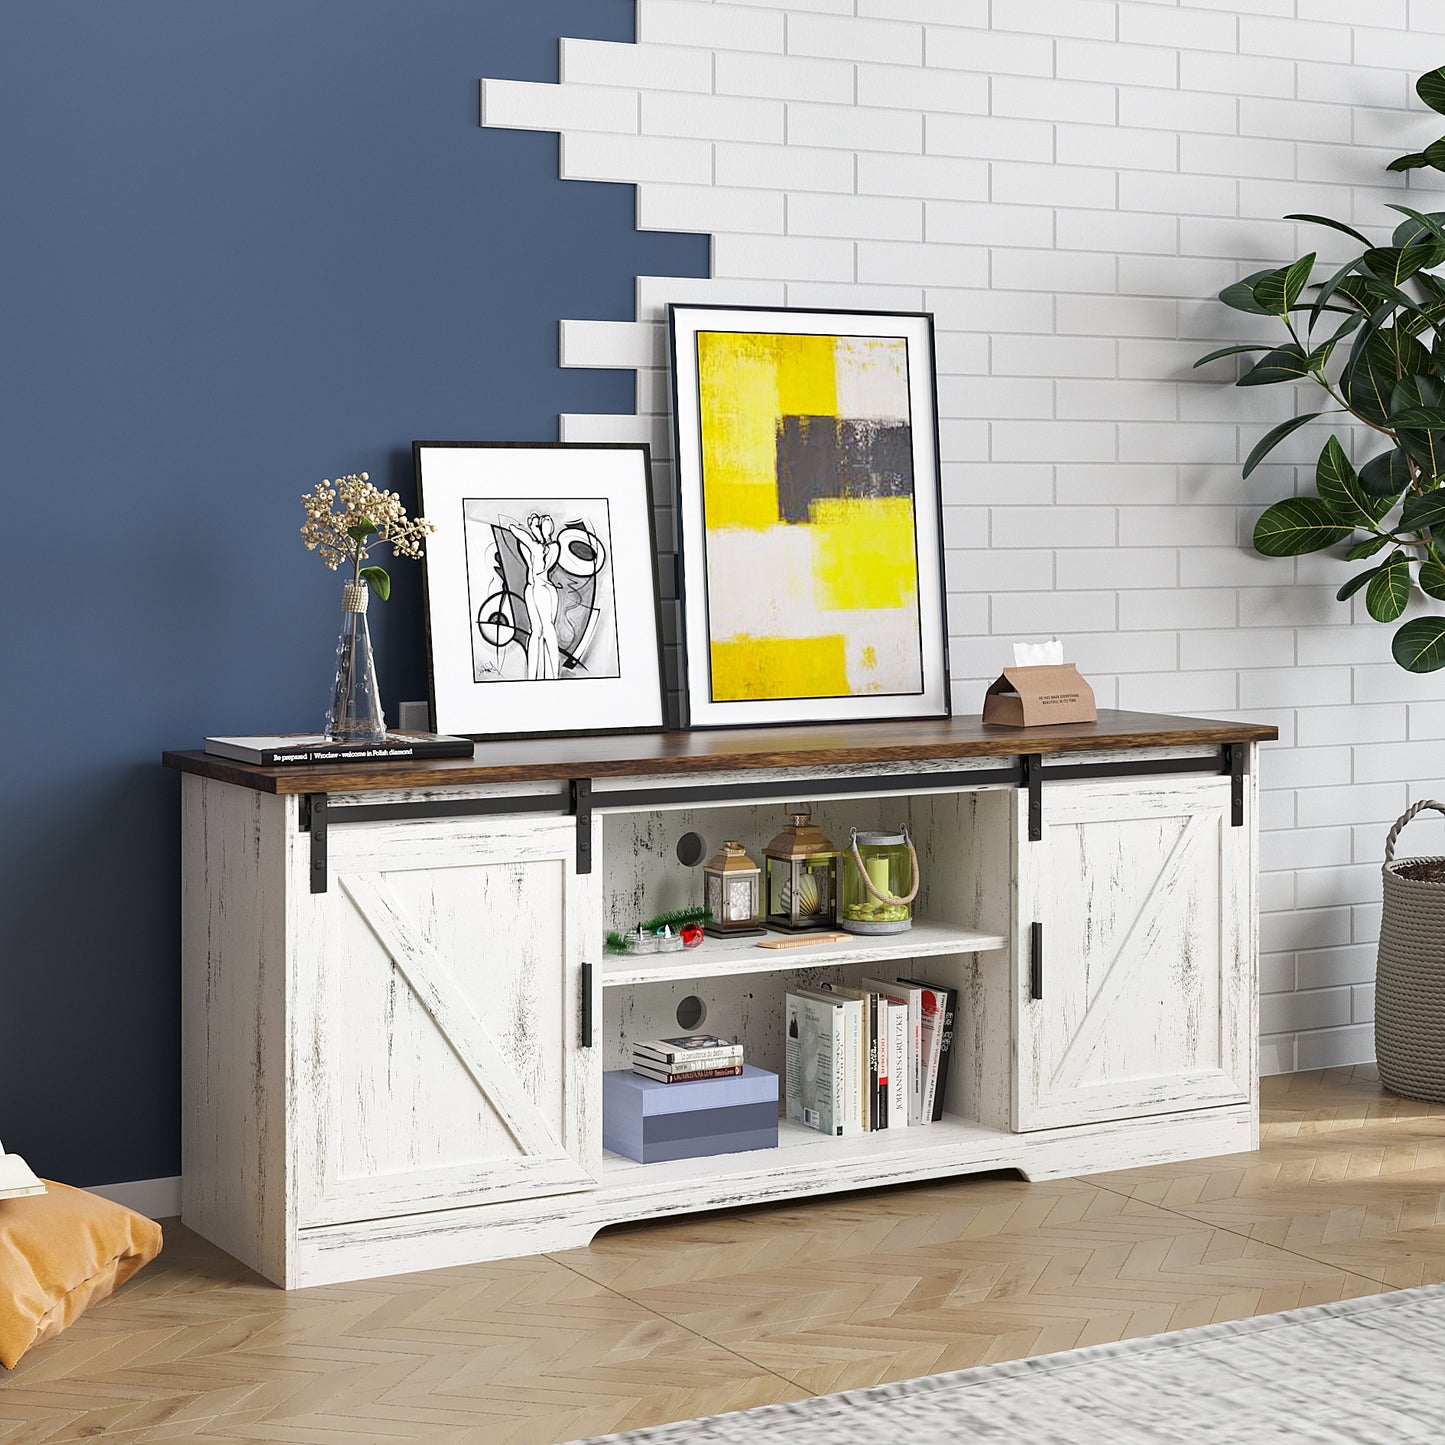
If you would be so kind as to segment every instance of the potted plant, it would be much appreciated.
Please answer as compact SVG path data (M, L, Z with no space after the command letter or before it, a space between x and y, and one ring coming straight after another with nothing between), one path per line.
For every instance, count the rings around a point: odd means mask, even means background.
M1254 548L1267 556L1290 556L1336 548L1346 562L1369 563L1341 584L1336 596L1343 602L1363 587L1369 616L1384 623L1400 619L1416 587L1429 599L1445 600L1445 537L1434 534L1445 522L1445 276L1434 274L1445 262L1445 214L1391 205L1403 218L1383 245L1346 223L1310 213L1285 217L1331 228L1351 237L1366 249L1318 283L1313 280L1316 254L1244 278L1219 293L1225 306L1280 323L1283 339L1231 345L1208 353L1196 366L1239 354L1262 353L1234 384L1248 386L1304 381L1326 404L1274 426L1252 449L1242 469L1246 477L1289 434L1321 416L1349 417L1375 433L1382 449L1356 470L1334 434L1324 445L1315 471L1315 496L1289 497L1270 506L1257 521ZM1395 632L1391 650L1398 665L1415 673L1445 667L1445 616L1426 616L1405 621ZM1445 172L1444 137L1416 153L1399 156L1386 169L1395 172L1424 168ZM1445 67L1420 76L1415 91L1430 109L1445 115Z

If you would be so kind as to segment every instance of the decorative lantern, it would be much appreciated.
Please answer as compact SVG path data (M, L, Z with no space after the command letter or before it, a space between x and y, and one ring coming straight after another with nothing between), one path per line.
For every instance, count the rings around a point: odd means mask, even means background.
M805 804L787 809L788 825L763 850L766 881L766 923L771 927L794 932L835 927L835 885L838 850L811 821L811 809Z
M729 839L703 869L705 902L712 915L712 921L706 925L707 932L719 936L763 933L767 931L760 926L760 867L749 858L740 842Z
M913 901L918 893L920 880L916 853L906 827L895 832L851 830L850 844L839 865L838 898L838 926L849 932L860 934L891 934L911 929Z

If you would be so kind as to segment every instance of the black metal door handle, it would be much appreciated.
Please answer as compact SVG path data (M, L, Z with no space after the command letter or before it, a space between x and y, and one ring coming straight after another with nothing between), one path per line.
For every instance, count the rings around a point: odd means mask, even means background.
M580 1042L582 1047L591 1048L594 1044L593 971L592 962L582 962L580 984L581 992L580 1029Z
M1030 970L1030 999L1036 1001L1043 999L1043 924L1036 920L1030 926L1030 945L1031 949Z

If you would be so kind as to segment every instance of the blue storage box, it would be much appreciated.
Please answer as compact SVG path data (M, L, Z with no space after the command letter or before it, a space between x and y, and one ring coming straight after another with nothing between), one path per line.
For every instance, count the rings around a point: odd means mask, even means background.
M741 1075L688 1082L664 1083L622 1070L603 1073L603 1145L612 1152L645 1163L773 1148L778 1144L778 1075L746 1064Z

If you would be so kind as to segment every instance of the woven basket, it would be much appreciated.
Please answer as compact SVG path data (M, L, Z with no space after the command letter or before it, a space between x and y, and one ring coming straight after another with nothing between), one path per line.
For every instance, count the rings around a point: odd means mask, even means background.
M1439 856L1394 861L1394 846L1401 831L1417 813L1429 808L1445 814L1445 804L1427 800L1416 803L1399 818L1387 837L1383 870L1383 909L1378 954L1375 1011L1375 1042L1380 1080L1391 1093L1417 1100L1445 1103L1445 884L1399 877L1399 869L1413 862L1439 861Z

